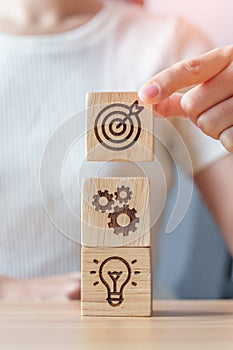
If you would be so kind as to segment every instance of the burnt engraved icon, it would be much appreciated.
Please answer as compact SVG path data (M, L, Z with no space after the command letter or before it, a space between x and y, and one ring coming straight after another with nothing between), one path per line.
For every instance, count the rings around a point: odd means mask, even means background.
M108 223L108 227L113 229L113 233L117 235L121 233L125 236L128 236L130 232L136 232L137 228L136 224L140 222L139 218L136 216L137 210L134 208L130 209L128 203L132 198L132 192L129 187L122 185L121 187L117 187L116 192L112 194L107 190L101 191L100 189L93 197L92 204L95 210L104 213L108 213L108 217L109 221Z
M131 147L136 143L140 136L141 132L141 121L139 115L144 109L144 107L140 106L138 100L135 100L130 106L125 104L119 103L110 104L102 109L98 114L95 120L94 128L94 132L97 139L100 144L104 147L110 150L117 151L122 151L127 149Z
M128 203L132 198L132 191L130 191L130 188L123 185L123 186L117 188L117 190L114 194L116 199L117 200L121 203Z
M108 223L108 227L114 229L114 233L118 235L122 232L123 236L128 236L130 231L131 232L135 232L137 230L136 223L139 223L139 219L136 215L137 211L134 209L136 208L130 209L128 205L124 205L122 209L118 206L114 207L114 212L108 214L108 218L110 218L110 222ZM120 217L122 217L122 220L120 220Z
M93 196L93 200L92 203L96 210L101 212L104 213L107 211L111 210L113 203L114 205L113 195L108 192L107 190L103 191L99 190L98 193Z
M120 306L124 300L123 292L125 288L129 283L131 279L133 274L138 276L141 272L138 270L132 271L132 265L137 264L137 259L132 260L130 265L124 258L117 256L113 256L104 260L100 265L98 272L94 270L90 271L90 275L95 275L98 273L99 278L102 283L106 288L107 292L107 296L106 300L110 306L115 307ZM93 259L93 263L98 265L100 263L97 259ZM132 281L131 285L135 287L138 285L135 281ZM100 282L98 281L93 282L93 286L97 286Z

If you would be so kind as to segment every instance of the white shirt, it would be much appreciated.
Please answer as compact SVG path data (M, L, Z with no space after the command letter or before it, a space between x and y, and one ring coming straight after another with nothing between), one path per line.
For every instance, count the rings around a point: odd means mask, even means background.
M103 9L91 20L80 28L59 34L36 36L19 36L0 34L0 116L1 120L0 137L1 143L0 166L0 198L1 220L0 251L0 274L21 277L56 274L80 269L80 245L74 242L80 241L80 182L83 177L106 176L128 176L147 175L151 181L151 205L152 223L156 224L152 234L157 233L167 194L172 185L174 166L172 159L180 163L188 172L192 172L190 160L183 143L183 138L188 148L193 162L193 169L196 173L227 153L217 141L211 139L203 134L189 122L181 120L171 121L158 120L155 124L155 160L149 164L85 162L84 138L85 126L85 93L89 91L134 91L153 74L183 58L198 54L208 49L208 44L198 31L183 21L173 18L158 18L135 6L111 3L106 3ZM77 142L70 148L60 169L56 162L65 155L63 153L74 139L78 138ZM42 198L46 201L46 211L43 205ZM40 191L40 180L42 185L42 197ZM48 153L44 152L49 142ZM46 163L46 154L51 158ZM176 217L173 226L179 221ZM63 193L59 187L60 179ZM42 168L42 179L39 174Z

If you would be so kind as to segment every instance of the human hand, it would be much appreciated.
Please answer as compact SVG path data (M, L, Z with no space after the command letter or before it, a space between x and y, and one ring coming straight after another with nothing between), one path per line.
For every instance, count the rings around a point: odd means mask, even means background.
M19 279L4 277L0 277L0 300L15 301L31 301L54 300L59 300L80 299L80 273L76 272L78 273L73 273L57 276L39 278L23 279Z
M227 150L233 153L233 45L215 49L195 58L182 61L163 71L154 76L145 84L139 89L139 97L145 104L155 104L154 110L165 117L169 117L182 116L190 118L204 133L216 139L219 139ZM178 90L195 85L196 85L184 94L177 92Z

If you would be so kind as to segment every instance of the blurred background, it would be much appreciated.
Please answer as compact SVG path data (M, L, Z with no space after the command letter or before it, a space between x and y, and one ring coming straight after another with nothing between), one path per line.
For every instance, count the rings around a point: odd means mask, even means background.
M197 26L205 32L212 41L215 46L222 46L232 44L233 32L232 16L233 8L233 4L232 0L223 0L219 1L207 0L157 0L114 0L117 1L122 1L130 3L136 3L145 6L145 7L158 15L176 15L181 16Z
M214 45L220 46L230 44L232 44L233 34L232 14L233 12L233 4L232 0L223 0L219 1L207 0L161 0L163 1L155 0L144 0L146 6L157 13L162 14L176 14L180 15L195 24L205 32L211 38Z
M136 3L143 5L158 15L177 15L185 18L195 24L205 32L216 46L220 46L232 44L233 32L232 16L233 8L233 4L232 0L223 0L219 1L207 0L162 0L123 0L121 1Z
M182 222L176 230L170 235L166 234L164 228L161 233L159 251L159 268L154 279L154 297L159 298L209 299L228 298L233 298L233 276L232 261L230 256L215 224L211 216L202 201L196 188L195 189L189 209ZM183 17L197 26L212 40L214 46L220 46L232 44L233 32L232 18L233 6L232 0L213 1L211 0L165 0L161 1L153 0L124 0L127 2L135 2L144 6L157 15L178 15ZM165 224L170 214L176 198L177 186L175 183L166 211ZM184 173L182 180L185 186L190 181Z

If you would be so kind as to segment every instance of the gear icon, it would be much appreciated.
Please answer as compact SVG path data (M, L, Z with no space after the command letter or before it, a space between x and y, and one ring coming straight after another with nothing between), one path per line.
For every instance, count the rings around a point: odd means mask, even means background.
M131 200L132 196L132 191L130 191L130 188L123 185L121 187L117 187L117 191L114 193L116 200L117 200L121 203L125 203L125 204L129 202Z
M98 193L93 196L93 200L92 203L95 208L95 210L104 213L111 210L114 203L113 196L113 194L109 194L108 190L103 191L99 190Z
M137 211L134 209L136 208L130 209L128 205L124 205L122 209L118 206L114 207L114 212L107 215L110 220L109 224L108 222L108 227L114 229L114 234L118 235L122 232L123 236L128 236L130 231L134 232L137 230L136 223L139 223L139 219L136 215ZM124 214L128 216L129 218L129 224L125 226L121 226L119 222L118 221L119 216L121 215Z

